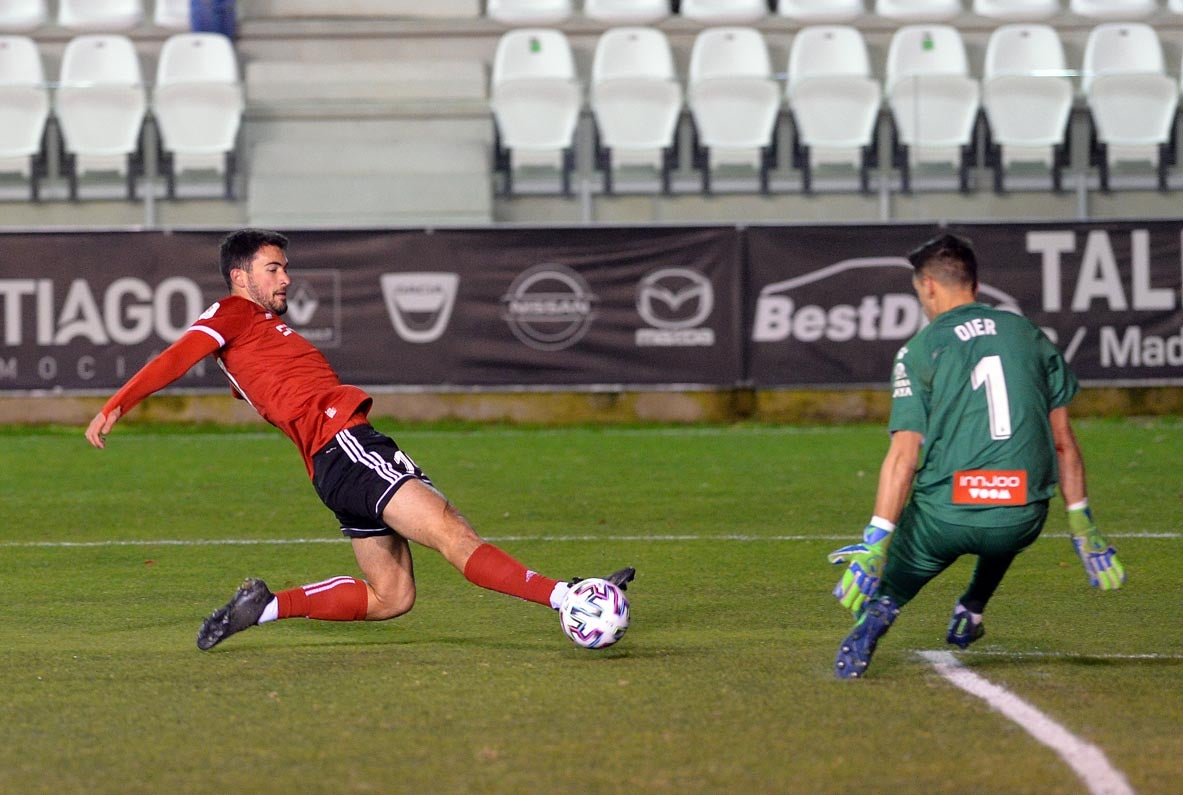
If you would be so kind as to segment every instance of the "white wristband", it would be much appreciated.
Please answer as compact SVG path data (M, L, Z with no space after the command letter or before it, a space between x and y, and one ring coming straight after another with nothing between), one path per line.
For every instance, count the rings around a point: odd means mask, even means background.
M878 515L873 515L869 523L870 525L890 533L895 531L896 524Z

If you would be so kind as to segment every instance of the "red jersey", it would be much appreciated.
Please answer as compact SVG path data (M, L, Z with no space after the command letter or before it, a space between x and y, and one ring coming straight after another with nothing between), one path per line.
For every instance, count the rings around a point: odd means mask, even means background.
M283 431L300 449L310 477L313 473L311 456L356 417L364 418L373 400L361 389L343 383L320 351L271 312L243 297L229 296L211 305L175 343L146 365L104 405L104 414L118 406L125 413L147 396L177 379L205 356L214 352L236 395L246 400L263 418Z

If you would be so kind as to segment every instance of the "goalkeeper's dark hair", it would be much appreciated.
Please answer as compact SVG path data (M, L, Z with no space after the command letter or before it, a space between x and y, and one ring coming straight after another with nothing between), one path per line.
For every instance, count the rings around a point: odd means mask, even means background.
M223 239L220 245L220 271L228 288L231 287L231 271L235 269L249 270L251 260L262 247L272 245L285 252L289 242L287 237L277 232L259 229L248 228L232 232Z
M978 285L976 256L972 244L968 239L949 233L945 233L926 242L909 253L907 257L914 268L916 278L927 276L948 287L969 287L975 290Z

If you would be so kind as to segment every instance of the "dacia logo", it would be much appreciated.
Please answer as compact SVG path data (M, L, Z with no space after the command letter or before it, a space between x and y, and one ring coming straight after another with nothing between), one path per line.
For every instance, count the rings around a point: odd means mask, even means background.
M448 272L384 273L380 279L385 304L394 329L400 338L407 342L418 344L430 343L440 339L447 329L457 296L460 279L459 274Z

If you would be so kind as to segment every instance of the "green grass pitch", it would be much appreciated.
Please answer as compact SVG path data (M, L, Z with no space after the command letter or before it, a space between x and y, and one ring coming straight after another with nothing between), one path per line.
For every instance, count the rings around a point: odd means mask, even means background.
M621 428L398 427L379 421L483 533L533 568L558 577L591 576L634 564L633 626L620 645L597 653L578 649L563 637L553 612L475 588L428 550L416 551L419 602L412 614L392 622L343 624L294 620L249 630L206 654L194 647L196 627L249 574L280 588L356 572L350 550L310 487L295 449L277 431L119 426L104 452L87 447L80 429L2 429L0 468L0 793L262 792L455 793L570 792L687 793L1085 792L1085 785L1059 757L983 702L949 685L917 651L941 649L949 610L969 576L963 560L916 599L882 642L867 680L841 683L831 677L833 654L850 621L828 593L839 574L824 554L856 538L867 518L887 437L881 426ZM1138 793L1183 792L1183 586L1183 421L1078 421L1096 517L1119 549L1130 576L1126 589L1105 595L1089 589L1067 539L1063 505L1057 498L1044 537L1018 559L987 614L988 636L958 659L969 669L1016 694L1101 750Z

